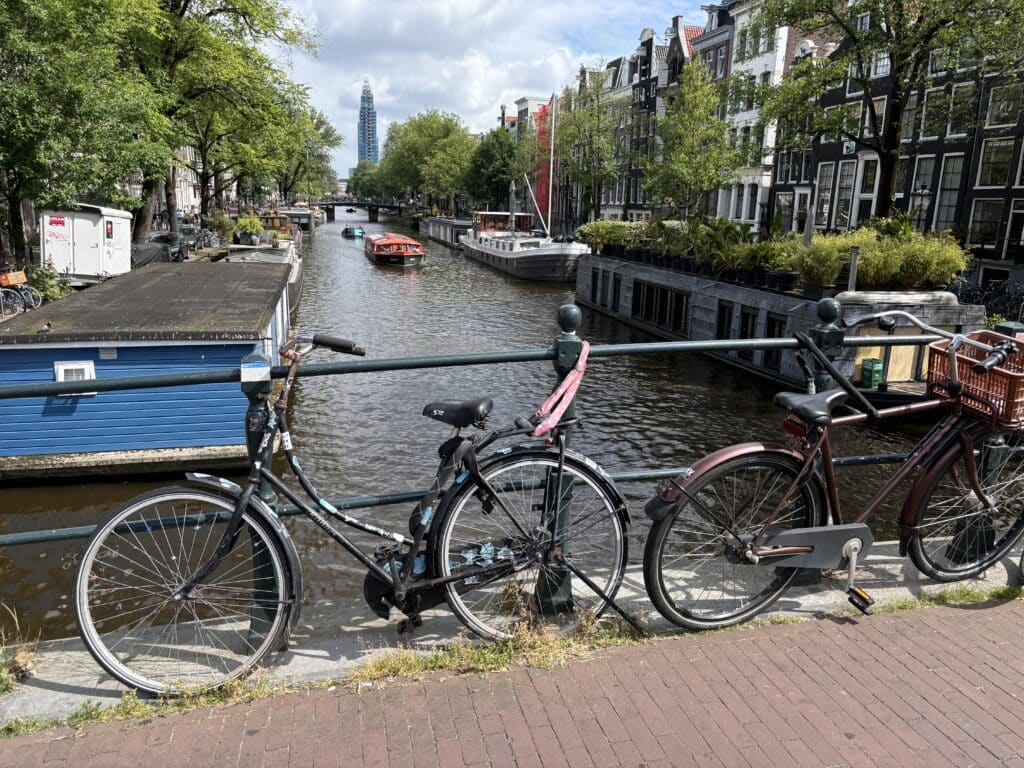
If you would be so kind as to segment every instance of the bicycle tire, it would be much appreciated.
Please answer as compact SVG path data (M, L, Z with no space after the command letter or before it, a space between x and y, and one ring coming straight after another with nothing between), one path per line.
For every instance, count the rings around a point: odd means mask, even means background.
M287 562L277 535L251 510L245 512L235 547L189 599L175 599L177 587L211 557L234 505L234 499L209 491L181 486L157 489L133 498L121 506L106 523L98 527L84 549L76 571L73 589L76 621L81 637L92 656L108 673L128 687L150 695L178 696L185 692L211 691L249 672L268 653L283 630L289 611Z
M1002 558L1024 533L1024 437L1018 431L993 431L975 439L976 460L986 494L996 506L995 514L982 508L967 479L964 450L959 442L950 447L918 482L923 491L913 517L909 553L916 567L931 578L946 583L977 575Z
M0 288L0 319L10 318L24 311L24 303L19 293L9 288Z
M33 303L32 309L37 309L42 306L44 300L40 291L36 288L32 286L25 286L31 296Z
M482 583L471 583L471 578L444 585L449 608L471 631L486 639L509 638L519 627L528 626L567 635L590 617L599 617L609 604L579 578L551 561L552 546L541 556L516 562L517 554L541 553L514 525L505 510L518 515L519 524L528 532L542 536L539 517L559 463L558 451L537 450L506 454L484 463L479 470L507 506L486 499L482 487L475 481L464 484L445 499L433 547L437 575L448 577L475 563L485 565L507 559L512 570ZM612 600L621 583L628 555L623 501L611 481L580 456L566 455L560 497L564 502L568 523L558 542L547 540L569 556L575 568L587 575Z
M652 527L647 539L644 558L645 588L659 612L672 623L691 630L715 629L747 621L774 603L794 578L798 569L751 564L728 552L726 546L734 540L718 521L728 520L740 536L757 534L800 470L800 463L792 456L770 452L763 452L726 459L712 464L687 480L686 491L672 510ZM803 482L770 531L821 525L824 503L817 481ZM724 507L729 500L739 502L738 508L730 510ZM708 583L701 582L702 570L709 573ZM683 551L677 555L677 543Z

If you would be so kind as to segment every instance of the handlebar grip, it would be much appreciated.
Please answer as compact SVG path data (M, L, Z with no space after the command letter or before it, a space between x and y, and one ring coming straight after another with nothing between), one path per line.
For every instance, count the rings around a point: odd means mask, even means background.
M365 356L366 352L364 348L358 346L355 342L322 334L314 334L312 341L314 345L331 349L336 352L359 356Z
M977 374L985 374L989 372L994 368L1006 362L1008 358L1008 351L1001 349L996 349L983 360L972 365L972 371Z

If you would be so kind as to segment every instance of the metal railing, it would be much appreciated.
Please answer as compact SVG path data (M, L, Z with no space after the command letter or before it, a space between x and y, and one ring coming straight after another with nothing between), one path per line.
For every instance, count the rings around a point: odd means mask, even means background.
M311 364L301 365L298 370L298 376L320 376L552 360L561 376L575 365L581 341L576 334L582 319L576 305L563 305L557 317L562 330L551 348L451 355ZM241 381L240 367L190 373L162 374L68 382L0 386L0 399L73 395L77 393L237 382ZM589 354L591 358L745 350L796 349L799 345L795 338L718 340L592 345ZM0 534L0 547L68 540L89 537L96 525ZM334 499L330 502L339 509L356 509L416 501L424 495L423 490ZM939 340L939 336L927 335L896 336L843 337L842 346L872 347L917 346ZM677 476L685 467L608 473L617 482L653 481ZM860 466L873 463L893 463L904 459L903 455L839 457L836 466ZM810 332L816 343L831 336L833 346L841 331L819 308L822 323ZM273 505L281 517L296 515L300 511L291 505ZM271 379L285 378L288 366L277 366L270 369ZM827 316L837 318L839 313L832 309Z

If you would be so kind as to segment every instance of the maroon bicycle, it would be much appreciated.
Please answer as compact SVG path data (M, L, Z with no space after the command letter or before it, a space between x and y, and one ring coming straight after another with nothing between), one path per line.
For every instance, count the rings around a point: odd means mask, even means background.
M887 311L846 322L847 326L877 321L883 329L892 329L898 318L946 339L930 345L928 398L916 403L877 411L806 335L796 334L802 350L832 375L841 388L813 394L779 393L774 402L788 413L783 426L796 443L756 442L734 445L713 453L662 487L645 509L655 521L647 540L644 567L646 589L659 611L672 623L694 630L718 628L749 620L772 604L790 584L800 568L846 570L849 601L863 613L871 613L872 598L855 584L857 565L874 543L866 522L905 480L911 482L898 521L900 554L909 555L918 569L935 580L949 582L975 576L1002 558L1024 533L1024 372L1015 340L993 333L952 334L927 325L905 311ZM938 420L852 522L845 523L835 477L830 433L834 430L933 411ZM842 416L835 413L853 400L860 410Z

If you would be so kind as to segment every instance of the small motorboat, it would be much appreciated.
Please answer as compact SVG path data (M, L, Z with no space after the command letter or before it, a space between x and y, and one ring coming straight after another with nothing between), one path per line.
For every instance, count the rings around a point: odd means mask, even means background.
M356 226L346 226L342 232L343 237L350 238L360 238L364 236L363 228Z
M346 213L355 213L357 209L353 208L349 207L350 208L346 208Z
M423 245L418 241L403 235L385 232L371 234L364 241L364 250L368 259L377 264L384 265L412 266L422 264L424 257Z

